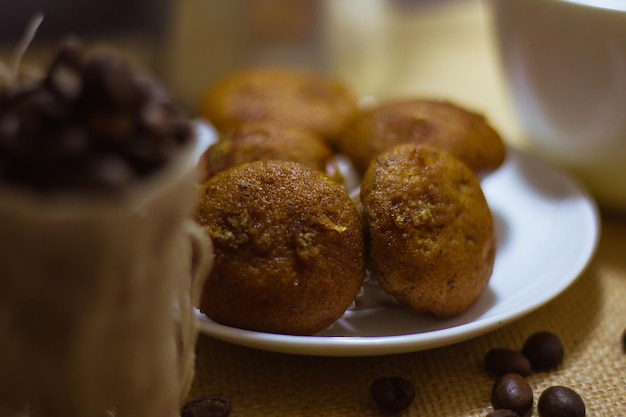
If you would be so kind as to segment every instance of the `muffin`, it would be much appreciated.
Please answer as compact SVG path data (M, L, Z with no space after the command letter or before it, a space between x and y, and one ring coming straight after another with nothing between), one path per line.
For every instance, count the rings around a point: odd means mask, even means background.
M417 99L406 99L387 102L364 110L350 122L340 136L337 147L350 158L362 174L376 155L392 146L404 143L424 144L438 147L447 151L462 161L480 178L497 169L505 159L505 146L500 136L488 123L486 119L482 116L449 102Z
M324 329L340 318L355 298L364 278L365 266L364 233L358 211L344 188L321 173L296 162L274 161L249 162L221 172L199 187L199 203L195 218L213 240L215 252L214 266L203 288L200 310L214 321L233 327L273 333L301 335L312 335Z
M222 80L205 94L200 112L201 116L207 119L220 131L244 122L265 120L272 121L312 132L320 136L333 145L339 133L343 129L345 124L357 111L357 103L351 92L341 82L309 72L285 69L254 69L234 74Z
M318 136L310 132L265 121L240 124L221 134L218 141L209 147L202 157L201 163L203 172L200 182L204 182L223 170L245 163L260 160L278 160L298 162L318 171L325 173L339 182L341 178L335 162L333 153L329 146Z
M365 173L361 193L365 221L370 241L370 268L383 289L404 305L417 312L431 314L438 317L449 317L459 314L474 304L486 288L492 272L496 248L494 228L491 213L479 183L467 166L444 150L426 145L404 144L393 147L376 157Z

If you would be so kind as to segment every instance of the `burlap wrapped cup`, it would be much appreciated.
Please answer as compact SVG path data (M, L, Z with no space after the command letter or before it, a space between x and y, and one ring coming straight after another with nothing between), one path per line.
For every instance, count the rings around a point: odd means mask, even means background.
M164 169L139 184L129 186L122 195L113 198L46 196L0 188L0 380L0 415L84 417L107 415L165 417L177 416L193 375L193 350L197 333L193 308L212 260L211 242L190 219L194 205L197 150L193 144L184 150Z

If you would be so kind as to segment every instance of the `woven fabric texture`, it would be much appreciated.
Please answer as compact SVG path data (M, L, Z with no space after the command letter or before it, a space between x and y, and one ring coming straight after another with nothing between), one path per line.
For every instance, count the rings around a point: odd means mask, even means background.
M371 357L312 357L269 352L236 346L202 335L197 342L196 375L189 398L204 394L219 394L229 397L232 403L231 416L308 416L384 416L370 396L369 385L378 376L400 375L414 382L417 390L416 400L402 416L486 416L491 409L490 396L493 378L483 370L482 359L487 350L493 347L520 349L527 336L538 330L549 330L559 335L565 348L565 359L557 370L532 374L527 378L533 390L535 403L531 415L538 416L536 404L542 391L552 385L563 385L575 389L584 399L588 416L626 416L626 353L622 349L620 337L626 326L626 218L610 217L605 215L602 224L601 236L597 252L587 269L569 288L548 304L504 327L468 341L436 349L405 354Z

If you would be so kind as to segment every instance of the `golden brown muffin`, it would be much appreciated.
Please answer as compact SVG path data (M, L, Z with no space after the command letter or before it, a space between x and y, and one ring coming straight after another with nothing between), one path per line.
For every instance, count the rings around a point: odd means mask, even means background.
M465 165L445 151L425 145L403 144L392 148L377 157L367 170L362 184L361 195L365 220L371 241L370 266L385 291L397 298L399 302L418 312L425 312L441 317L453 316L464 311L476 301L486 288L492 272L496 247L494 230L491 213L477 179Z
M327 327L340 317L355 298L362 284L365 270L363 228L357 209L344 188L321 173L298 163L281 161L257 161L231 168L216 175L199 188L199 206L195 217L214 241L215 263L203 289L200 310L216 322L235 327L265 332L304 335L314 334Z
M351 158L358 170L363 173L376 155L392 146L404 143L426 144L444 149L468 165L473 172L480 178L493 171L501 165L505 157L505 146L500 136L488 123L484 117L449 102L414 99L392 101L364 110L349 123L340 137L338 148Z
M335 180L340 181L341 177L334 161L334 154L328 145L318 136L310 132L277 124L273 122L263 121L259 122L251 122L238 125L220 135L219 140L208 148L202 157L203 175L200 182L203 183L216 174L224 170L244 163L262 160L278 160L298 162L311 168L325 173Z
M253 69L232 75L220 81L205 95L200 114L207 119L219 130L224 130L231 126L248 121L268 120L310 131L321 136L330 143L334 143L335 139L346 123L357 111L357 103L351 92L341 82L309 72L284 69Z

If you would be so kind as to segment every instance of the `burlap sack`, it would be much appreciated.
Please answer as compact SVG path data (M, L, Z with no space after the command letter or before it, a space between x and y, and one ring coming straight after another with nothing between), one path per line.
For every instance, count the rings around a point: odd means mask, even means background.
M0 415L15 415L81 417L113 415L139 417L171 417L179 414L181 399L185 397L193 375L193 350L197 333L192 308L212 259L211 243L190 219L195 199L195 157L193 149L188 149L161 172L115 199L47 197L0 189ZM192 266L192 251L198 261Z

